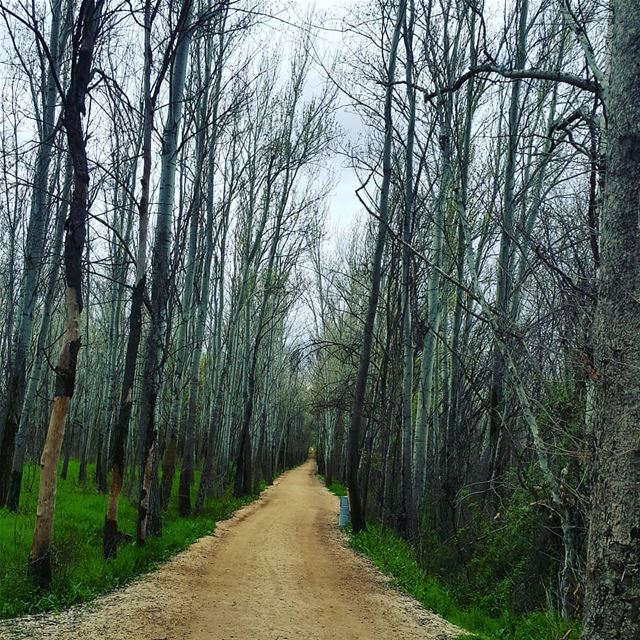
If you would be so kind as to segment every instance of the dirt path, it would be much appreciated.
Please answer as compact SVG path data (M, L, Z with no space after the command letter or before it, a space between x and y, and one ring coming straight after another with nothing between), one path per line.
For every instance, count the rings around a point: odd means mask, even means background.
M337 499L324 488L314 475L315 464L311 461L287 473L257 501L218 526L214 535L203 538L154 572L127 587L87 605L63 613L33 616L0 625L0 639L105 640L401 640L409 639L448 640L459 634L455 627L421 608L416 602L387 587L385 577L346 547L336 525Z

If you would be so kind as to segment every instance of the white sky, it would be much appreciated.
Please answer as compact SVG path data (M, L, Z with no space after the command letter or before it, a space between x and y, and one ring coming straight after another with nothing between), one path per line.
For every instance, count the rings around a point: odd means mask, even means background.
M365 214L354 190L360 186L353 170L345 166L345 159L337 155L328 160L329 168L334 175L334 186L328 202L327 231L330 239L337 239L338 236L346 234L353 225L363 219ZM349 8L359 4L363 4L363 0L292 0L292 22L296 22L314 7L320 12L330 16L323 26L337 31L324 31L316 44L319 55L329 60L339 51L342 43L342 35L336 30L342 27L341 17ZM343 107L336 112L336 120L346 140L355 140L361 131L359 118ZM319 69L319 81L323 76L323 71Z

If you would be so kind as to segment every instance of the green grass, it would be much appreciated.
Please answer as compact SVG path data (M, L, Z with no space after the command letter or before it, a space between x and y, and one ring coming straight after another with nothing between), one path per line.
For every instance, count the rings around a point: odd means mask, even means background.
M436 578L428 575L419 567L414 549L406 542L391 532L375 525L369 525L365 532L350 535L351 546L358 552L369 557L379 569L392 577L392 584L413 597L426 607L469 632L464 638L476 638L485 640L573 640L578 638L579 633L577 625L570 625L553 613L535 612L524 615L517 615L504 610L500 616L491 616L479 606L462 606L452 589Z
M462 638L488 640L576 640L579 635L578 625L565 622L553 612L538 611L521 615L509 611L507 607L500 607L498 616L494 602L504 600L497 597L495 593L482 593L482 580L476 585L455 582L431 575L418 564L415 548L392 532L374 524L368 524L367 531L355 535L348 529L351 546L358 552L370 558L378 568L391 577L393 586L409 594L429 609L469 632ZM334 481L326 487L337 496L347 495L346 487ZM485 584L493 583L493 591L500 591L501 582L488 579ZM442 551L436 546L432 551L437 554ZM519 530L519 535L527 534Z
M335 480L334 479L330 485L326 485L326 480L323 475L317 474L321 480L327 487L332 493L339 497L346 496L347 494L347 488L343 485Z
M78 463L72 461L69 467L68 480L58 480L57 500L54 527L53 567L53 581L49 592L38 591L27 573L27 561L34 524L37 495L37 473L34 467L26 469L20 511L17 515L0 509L0 618L8 618L26 614L60 609L88 600L127 583L141 574L149 571L202 536L212 532L217 521L224 519L253 498L237 499L228 494L221 498L208 501L200 515L184 519L178 516L175 495L163 519L163 533L161 538L149 537L144 547L138 548L132 543L119 547L117 560L105 561L102 556L102 531L107 497L97 493L91 481L85 487L78 483ZM134 536L137 512L134 506L123 496L120 501L119 529ZM87 476L93 479L93 469L89 468Z

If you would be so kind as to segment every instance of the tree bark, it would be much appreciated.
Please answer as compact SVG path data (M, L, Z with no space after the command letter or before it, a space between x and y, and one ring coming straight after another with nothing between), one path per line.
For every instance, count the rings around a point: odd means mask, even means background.
M19 424L17 432L12 463L11 478L7 500L7 508L13 511L17 511L19 506L22 482L24 463L27 451L29 425L33 418L32 408L36 398L36 393L40 386L45 362L44 351L48 340L53 306L58 280L64 234L64 227L70 200L72 176L72 165L69 160L66 168L61 202L58 207L56 225L52 250L53 263L50 268L47 289L45 295L41 323L39 329L33 368L27 382Z
M207 159L208 168L205 208L206 212L205 233L205 244L200 285L200 296L196 306L197 313L194 334L194 348L189 375L189 390L185 431L185 438L179 483L178 503L179 513L184 516L191 514L191 487L194 477L195 437L198 383L202 352L205 336L205 327L210 295L211 267L214 249L214 176L217 145L218 121L218 110L220 98L223 66L225 51L224 30L226 11L219 22L220 33L213 86L213 112L211 120L211 133L209 143L209 154L204 153L204 134L198 143L202 146L202 152L198 154L202 159L203 165ZM212 50L208 49L205 67L204 86L208 87L212 79L210 55ZM206 113L209 94L206 89L203 96L202 123L206 122ZM201 170L196 183L197 192L195 196L200 204L203 200L198 191L202 188Z
M168 292L169 286L169 253L171 241L171 225L174 200L179 124L182 113L185 79L191 39L191 26L192 0L185 0L183 6L180 39L176 49L171 80L171 99L164 129L159 198L155 239L152 258L151 327L145 344L144 370L140 417L140 435L142 443L141 481L137 528L137 545L144 545L150 509L156 506L150 501L156 469L155 455L157 434L156 417L156 408L160 387L164 356Z
M640 340L640 306L638 300L640 281L640 228L637 221L640 205L640 2L627 0L615 0L612 4L610 92L606 103L608 152L604 206L601 218L600 265L598 281L598 299L594 329L596 398L594 474L589 528L583 640L634 640L640 637L640 439L638 429L640 422Z
M400 530L412 540L417 533L417 512L414 497L413 449L413 379L414 359L412 325L411 292L412 275L411 271L412 261L410 246L412 241L414 176L413 170L416 114L416 98L413 86L413 39L415 14L412 0L408 0L410 9L406 13L403 37L406 52L405 73L407 90L408 118L406 139L404 190L404 208L402 224L402 282L401 295L402 317L403 369L402 400L402 445L403 453L402 476L402 500Z
M11 483L13 483L11 502L8 506L13 510L19 494L18 475L12 475L12 462L18 429L20 424L26 387L27 359L33 331L34 313L36 308L38 281L42 267L50 200L48 193L48 178L51 161L54 156L55 121L57 90L55 79L59 73L64 29L61 0L55 0L52 5L50 52L54 67L49 66L43 85L43 100L40 131L40 141L33 180L34 184L26 243L23 280L17 314L18 324L16 332L15 347L0 417L0 507L5 504Z
M512 85L509 106L507 150L505 169L502 217L500 222L501 232L499 254L497 263L496 302L497 322L500 340L504 340L510 326L510 297L512 293L513 276L512 271L512 256L513 250L516 166L521 108L521 79L515 79ZM491 480L503 473L506 463L507 448L503 426L505 405L504 400L506 366L499 346L495 345L493 350L492 377L489 395L489 466L488 473ZM518 24L515 63L515 68L520 69L524 67L526 55L529 1L522 0L518 17Z
M68 148L73 162L73 194L69 216L66 223L64 255L66 296L66 328L62 350L57 364L55 392L49 424L41 460L40 482L34 533L29 559L30 570L41 585L49 586L51 579L51 560L50 553L55 505L57 470L69 405L74 392L78 352L80 348L79 323L82 310L82 258L86 232L89 174L84 135L82 127L82 116L85 112L85 99L91 76L94 50L103 6L102 1L84 0L80 8L74 36L73 62L69 88L64 102L64 122L67 135Z
M398 8L392 38L387 71L387 83L384 111L384 119L385 135L383 151L383 178L380 191L379 220L372 266L372 277L362 337L350 424L348 434L347 476L352 524L354 532L360 532L366 528L365 516L361 499L358 478L358 472L360 461L360 446L362 418L373 342L374 327L380 291L382 263L387 227L392 166L391 156L393 135L392 118L393 87L397 57L398 44L406 10L406 0L402 0Z

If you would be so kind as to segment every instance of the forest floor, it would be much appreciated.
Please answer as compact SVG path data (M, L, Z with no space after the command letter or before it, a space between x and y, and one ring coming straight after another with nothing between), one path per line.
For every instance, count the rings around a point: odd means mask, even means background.
M9 640L31 638L59 640L241 640L327 640L337 638L356 640L450 640L461 634L461 630L421 607L416 601L390 588L386 577L347 547L345 538L337 528L337 500L315 477L315 462L310 461L280 477L260 498L217 526L214 534L204 537L158 569L126 587L87 604L59 613L28 616L0 623L0 639Z

